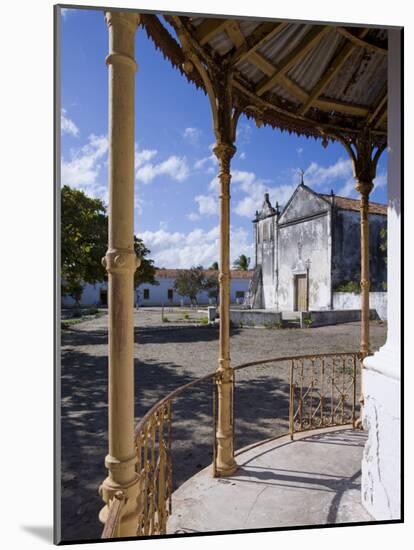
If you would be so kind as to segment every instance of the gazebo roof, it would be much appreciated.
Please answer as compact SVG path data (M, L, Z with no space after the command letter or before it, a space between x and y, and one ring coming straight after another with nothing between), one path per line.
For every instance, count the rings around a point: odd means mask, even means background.
M196 70L184 72L183 65L187 59L186 48L192 47L208 66L215 67L229 63L234 67L233 84L233 101L245 115L254 119L258 125L266 124L307 136L335 138L338 134L346 138L355 138L363 128L369 127L374 142L380 145L386 141L387 117L387 29L375 27L346 27L333 24L313 24L284 21L182 16L142 14L142 23L148 34L165 56L192 82L204 89L203 81Z

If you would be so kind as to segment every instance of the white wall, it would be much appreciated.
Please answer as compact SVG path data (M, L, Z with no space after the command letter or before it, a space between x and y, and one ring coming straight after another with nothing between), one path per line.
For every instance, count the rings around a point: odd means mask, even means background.
M141 285L138 290L140 295L139 300L139 305L167 305L172 303L168 301L168 289L173 289L175 280L174 278L158 278L159 286L146 284ZM100 306L100 290L108 288L106 283L98 283L94 285L88 284L85 285L81 300L80 305L84 307L93 306ZM231 280L230 297L231 303L236 303L236 292L240 291L247 292L250 283L250 279L235 278ZM184 305L190 305L190 299L181 297L174 289L173 296L173 305L180 305L183 298L184 300ZM207 292L201 292L198 296L198 303L205 306L211 302ZM62 297L62 307L71 307L75 305L75 301L69 297ZM145 288L149 289L150 293L150 300L144 300L143 297Z
M100 305L100 288L107 288L106 283L98 283L94 285L90 284L85 284L84 286L80 304L85 307L90 306L96 306ZM71 307L75 305L75 300L68 296L62 296L62 307Z
M182 297L174 290L173 291L173 300L171 303L168 299L168 289L173 289L174 288L175 278L157 278L159 286L144 284L139 287L139 304L143 306L169 304L176 305L180 305L182 300L185 305L189 305L190 301L188 297ZM231 303L236 303L236 292L239 291L247 292L250 280L251 279L235 279L231 279L230 296ZM210 299L207 292L203 291L198 294L197 298L199 305L206 305L214 302L214 299ZM149 299L144 299L144 289L149 289Z
M300 271L295 271L301 263L303 268L306 260L310 260L309 279L309 309L330 309L331 301L330 268L330 248L328 244L328 238L330 231L328 215L322 217L279 228L279 266L278 299L279 309L290 311L294 310L294 275ZM303 243L301 252L302 263L299 258L297 242ZM306 273L304 269L300 272Z
M400 58L401 52L400 31L389 28L388 33L388 190L388 279L388 327L387 342L378 352L364 360L363 379L364 404L363 415L363 424L368 433L368 440L365 446L362 467L361 495L363 504L376 520L401 519L401 480L400 476L401 448L400 398L401 386L400 382L401 370L401 338L400 329L401 307L401 264L400 260L401 230L400 222L401 210L401 110L400 103L401 67Z
M361 294L349 292L333 292L333 309L339 310L344 309L361 309ZM387 318L387 292L370 292L370 309L375 309L380 319L385 321Z

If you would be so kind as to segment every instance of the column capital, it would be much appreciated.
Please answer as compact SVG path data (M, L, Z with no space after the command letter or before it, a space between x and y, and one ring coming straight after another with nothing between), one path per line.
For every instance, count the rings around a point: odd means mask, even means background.
M355 185L355 189L360 193L363 198L365 197L368 199L369 194L372 192L374 185L372 180L370 181L363 181L357 180Z
M226 160L229 162L236 152L236 147L232 144L224 142L217 142L214 147L213 150L214 153L220 161Z
M108 27L119 25L129 28L130 31L135 32L135 31L141 20L140 14L128 11L105 11L105 17Z

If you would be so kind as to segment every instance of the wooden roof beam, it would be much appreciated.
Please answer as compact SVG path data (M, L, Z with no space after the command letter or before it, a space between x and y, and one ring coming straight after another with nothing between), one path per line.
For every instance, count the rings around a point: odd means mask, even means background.
M357 46L375 51L376 53L380 53L384 55L388 55L388 50L379 46L370 43L366 41L355 35L345 28L343 27L335 27L336 30Z
M287 27L289 23L285 22L276 23L272 22L266 22L261 24L260 24L244 42L241 46L236 49L232 56L231 62L236 65L247 58L256 51L267 41L274 37Z
M290 68L307 54L327 33L331 31L333 27L325 26L315 26L317 27L312 27L305 37L281 63L278 68L270 78L263 79L256 87L256 93L260 96L273 87L280 78L281 75L286 73Z
M300 111L300 114L304 115L312 105L317 98L321 95L323 91L328 85L333 78L349 57L356 47L354 43L347 43L340 51L330 63L326 71L320 78L314 88L310 91L308 100L303 106ZM359 37L362 38L369 32L369 29L364 29L360 32Z
M382 109L382 110L379 114L379 116L377 122L376 122L374 127L377 128L379 128L383 123L387 116L387 104L385 104Z
M387 90L381 94L381 97L376 106L370 114L368 115L367 120L367 126L370 126L372 123L383 110L385 106L385 110L387 106L387 101L388 97Z
M226 25L225 29L230 39L235 47L238 48L242 47L245 43L245 38L240 28L239 22L236 20L229 20L227 25Z
M207 19L202 22L197 28L195 32L195 37L199 44L203 45L210 41L213 37L219 33L224 30L228 23L228 19L220 18L215 18L213 19Z
M327 98L319 98L314 101L315 106L325 111L335 111L362 117L367 116L368 110L366 107L358 105L354 105ZM285 75L281 74L278 82L301 103L306 103L309 99L309 95L306 91ZM265 74L269 75L275 72L276 67L260 54L255 51L249 58L249 62L251 62ZM301 115L300 110L297 114Z

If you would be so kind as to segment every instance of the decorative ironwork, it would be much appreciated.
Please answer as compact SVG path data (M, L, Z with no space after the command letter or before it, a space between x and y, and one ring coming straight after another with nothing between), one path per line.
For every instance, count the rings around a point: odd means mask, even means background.
M360 371L361 357L360 353L337 353L275 358L245 363L232 368L230 378L225 382L232 385L234 397L238 371L251 367L265 367L276 366L290 373L289 390L289 428L276 438L288 435L293 439L294 433L315 429L352 424L355 428L356 416L356 388L357 376ZM135 440L137 456L137 472L139 476L139 486L137 527L136 532L137 536L161 535L166 533L167 521L172 511L173 473L172 448L173 402L187 390L208 380L212 380L213 396L213 432L212 436L213 458L213 476L220 475L217 471L217 424L219 394L218 387L223 381L221 372L215 372L182 386L169 394L150 409L138 424L135 431ZM109 511L102 538L113 538L117 536L119 523L126 500L124 494L120 492L110 502ZM234 401L232 396L230 421L234 448L235 420ZM260 445L264 441L260 441L252 446Z
M172 401L168 400L155 410L141 425L136 437L137 457L138 455L137 471L140 477L139 514L137 525L137 536L145 536L155 534L165 534L167 519L171 512L172 476L171 444L172 440Z
M300 432L313 429L351 424L355 428L356 414L356 378L357 368L360 364L360 354L341 354L317 356L309 356L291 360L290 381L289 429L292 440L295 432Z
M185 391L210 379L213 381L213 399L216 393L216 374L212 373L178 388L153 406L140 421L135 430L135 440L138 460L136 469L140 479L137 525L137 536L161 535L166 533L166 525L172 509L173 473L172 448L173 408L173 401L182 395ZM214 434L211 439L215 441Z
M115 538L118 534L118 528L122 510L125 504L125 496L123 492L119 490L115 495L109 502L108 507L109 509L108 514L102 534L101 539L108 539Z

